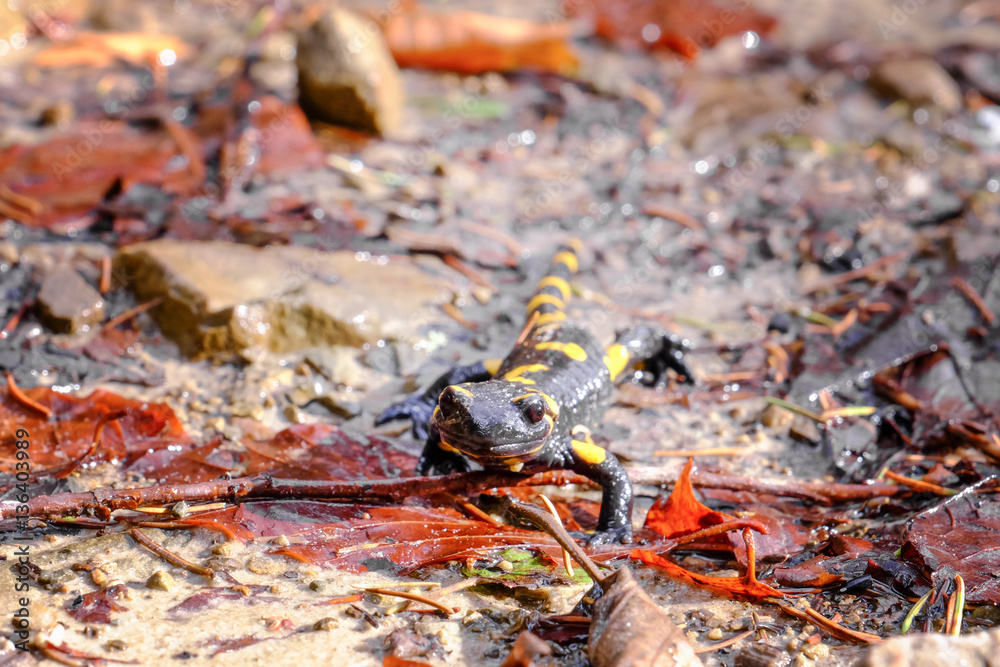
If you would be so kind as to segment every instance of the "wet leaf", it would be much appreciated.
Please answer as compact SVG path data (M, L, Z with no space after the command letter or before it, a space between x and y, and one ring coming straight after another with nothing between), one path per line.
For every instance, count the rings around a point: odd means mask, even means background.
M666 499L658 498L647 514L643 528L648 528L665 538L673 538L722 523L733 518L719 512L713 511L695 498L690 478L693 467L693 459L689 459L671 493Z
M462 572L465 577L478 577L510 587L526 587L535 588L545 585L563 585L571 583L589 585L593 582L584 570L578 567L574 568L574 576L570 578L561 562L554 562L549 558L523 549L511 548L499 553L495 556L510 564L508 569L497 567L471 568L464 566Z
M588 643L589 656L594 667L655 667L663 665L693 666L702 664L682 631L670 619L666 612L653 602L632 576L628 568L623 566L605 579L603 596L595 602Z
M902 549L902 557L917 566L937 585L954 581L955 575L960 574L965 581L967 602L974 604L1000 604L1000 504L993 494L977 494L973 486L961 493L919 513L908 522L904 536L905 540Z
M487 522L469 519L453 510L415 507L386 507L359 505L338 505L309 501L246 503L236 507L186 518L180 523L216 530L236 539L246 540L284 535L290 540L290 545L271 550L272 554L290 557L299 561L359 572L374 570L405 574L433 563L483 556L512 545L522 545L541 550L551 558L561 553L557 545L537 532L510 528L497 528Z
M216 587L203 588L180 603L167 610L167 617L172 620L179 621L187 620L191 615L216 609L227 604L240 604L248 606L254 606L264 604L274 604L283 605L288 601L283 598L271 594L271 587L262 585L248 585L234 588Z
M170 194L188 193L204 183L204 155L197 139L189 130L175 123L153 130L139 129L121 121L103 120L99 122L80 122L75 131L63 134L37 146L13 145L0 153L0 179L16 196L21 205L5 204L9 216L25 225L52 229L64 233L90 226L97 220L95 209L114 192L126 192L137 183L155 184Z
M118 584L108 588L95 591L79 597L67 603L66 608L70 615L84 623L96 623L107 624L111 622L112 612L128 611L128 608L118 603L118 601L129 597L127 585L123 584Z
M615 0L611 2L584 3L582 11L592 10L595 15L597 35L632 48L639 47L671 50L688 59L696 57L701 49L711 47L724 37L750 31L765 35L775 26L775 20L752 9L748 4L703 2L696 0Z
M249 453L247 476L265 472L277 477L308 480L312 479L343 480L397 478L415 468L416 460L412 455L399 449L387 440L375 437L354 438L338 427L324 424L296 425L282 431L267 441L246 440L245 445Z
M757 581L748 583L746 579L741 577L717 577L707 576L692 572L654 553L639 549L634 549L629 558L657 567L673 577L729 596L742 599L759 600L772 596L781 597L783 593L764 583Z
M97 427L102 418L112 413L122 412L123 416L105 425L101 432L99 443L86 461L117 460L127 465L149 452L174 447L176 452L191 445L191 441L171 408L166 405L128 399L108 391L98 390L83 398L79 398L43 387L24 390L27 397L52 411L52 419L47 419L34 409L17 400L5 389L0 396L0 472L15 472L18 430L23 429L29 433L32 470L35 474L54 473L75 462L92 448Z

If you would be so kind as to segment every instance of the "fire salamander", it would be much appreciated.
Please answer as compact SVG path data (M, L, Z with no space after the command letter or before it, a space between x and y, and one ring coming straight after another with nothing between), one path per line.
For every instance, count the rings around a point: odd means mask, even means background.
M465 457L490 468L502 468L529 473L547 469L569 469L589 477L604 488L598 525L588 544L632 541L632 487L618 458L593 442L590 429L597 424L608 404L613 383L629 368L638 364L658 382L670 367L690 382L694 378L682 355L687 343L659 328L640 326L618 336L617 341L605 350L591 333L566 319L565 307L570 295L569 278L577 271L579 242L574 240L556 252L547 275L539 283L527 306L528 323L517 345L506 358L459 367L443 375L427 389L387 408L376 420L376 425L399 419L412 419L414 435L426 443L416 471L421 475L468 470Z

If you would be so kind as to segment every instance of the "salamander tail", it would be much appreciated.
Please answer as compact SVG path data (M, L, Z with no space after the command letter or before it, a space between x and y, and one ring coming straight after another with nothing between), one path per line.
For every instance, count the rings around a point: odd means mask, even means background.
M571 294L569 279L579 268L578 252L582 244L577 239L571 239L557 251L553 258L547 275L539 281L534 295L527 305L527 313L529 320L533 319L536 326L565 320L565 308Z

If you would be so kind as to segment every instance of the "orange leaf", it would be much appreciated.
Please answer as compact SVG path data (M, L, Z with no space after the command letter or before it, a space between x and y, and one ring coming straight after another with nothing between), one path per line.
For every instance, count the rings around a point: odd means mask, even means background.
M540 24L526 20L469 12L433 12L420 9L413 3L400 13L392 15L383 27L385 41L400 67L418 67L474 74L489 71L508 71L531 69L566 75L576 72L578 61L566 40L570 37L569 24Z
M634 549L630 554L630 558L662 569L671 576L708 589L733 597L758 600L768 597L783 597L784 594L770 586L756 580L748 581L741 577L715 577L698 574L690 571L656 554L640 549Z
M120 58L139 66L149 65L152 59L165 50L172 50L178 58L187 54L188 46L178 38L167 35L154 35L142 33L101 33L79 32L73 39L63 42L55 43L37 54L34 58L34 63L41 67L56 67L76 65L85 65L95 67L105 67L114 63L115 59Z
M612 0L600 2L587 3L594 14L596 32L600 36L625 46L669 49L688 59L696 57L701 49L713 46L724 37L750 30L765 34L775 26L775 19L756 12L745 3L730 2L716 3L699 0Z
M732 518L720 512L712 510L700 502L694 495L690 477L693 466L693 459L689 459L668 499L659 498L650 509L643 526L652 530L665 538L671 538L686 534L728 521Z

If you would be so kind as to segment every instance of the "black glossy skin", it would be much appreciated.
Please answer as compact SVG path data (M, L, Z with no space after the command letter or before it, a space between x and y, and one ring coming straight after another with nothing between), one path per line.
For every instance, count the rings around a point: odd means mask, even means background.
M624 334L606 351L591 333L564 319L564 297L569 297L568 279L578 263L572 246L561 249L529 305L529 329L492 375L483 363L457 368L438 379L430 388L388 408L378 417L377 424L405 417L413 421L414 435L427 441L417 469L418 475L469 469L465 457L489 468L506 468L527 473L550 469L569 469L593 479L603 487L602 505L597 528L589 544L631 540L632 487L617 457L594 444L589 432L599 421L608 405L614 381L626 367L640 360L657 381L671 367L690 381L693 376L682 358L683 342L659 329L641 326Z

